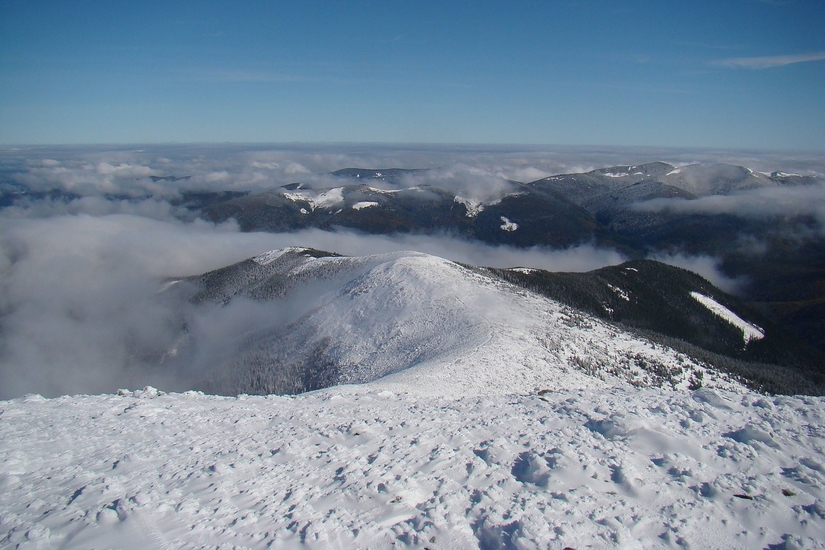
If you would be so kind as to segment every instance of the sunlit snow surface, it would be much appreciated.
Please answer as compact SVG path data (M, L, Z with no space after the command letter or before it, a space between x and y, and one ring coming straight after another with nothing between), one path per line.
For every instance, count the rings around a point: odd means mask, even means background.
M753 340L758 340L764 338L764 331L759 327L744 320L724 306L720 304L711 298L697 292L691 292L691 296L711 311L716 315L727 321L743 332L743 337L746 344Z
M362 258L308 258L294 267L309 274L361 262L366 272L322 300L325 305L304 317L295 330L319 337L347 330L358 346L342 346L331 354L361 385L338 386L294 397L216 397L195 393L164 395L150 389L117 395L64 397L47 400L35 395L0 403L0 547L69 548L325 548L662 548L825 548L825 398L762 397L674 351L445 259L414 253L395 253ZM405 346L382 346L384 361L406 367L376 378L368 351L379 346L382 329ZM252 258L259 265L277 266L287 254L304 250L286 248ZM636 389L656 383L659 370L671 373L661 388ZM698 374L706 387L694 393L685 389ZM402 355L408 348L417 355L411 364Z
M35 548L177 548L226 547L391 548L583 548L622 547L645 548L825 548L825 399L704 390L695 392L616 388L446 399L385 391L369 385L339 387L294 397L213 397L195 393L160 395L153 391L45 400L35 395L0 403L0 546L30 545Z

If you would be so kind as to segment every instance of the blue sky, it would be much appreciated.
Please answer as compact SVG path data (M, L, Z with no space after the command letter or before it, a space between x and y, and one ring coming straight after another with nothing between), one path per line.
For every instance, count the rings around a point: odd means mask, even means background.
M374 1L118 2L0 0L0 144L33 144L209 142L390 142L564 144L825 150L825 3L820 0L640 0L500 1Z

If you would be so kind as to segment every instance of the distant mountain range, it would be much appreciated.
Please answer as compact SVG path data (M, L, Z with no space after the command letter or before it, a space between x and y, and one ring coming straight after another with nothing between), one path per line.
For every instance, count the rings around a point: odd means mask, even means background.
M584 274L565 274L519 268L503 270L467 266L419 253L398 253L351 258L311 249L293 248L273 251L178 283L169 291L186 293L194 304L227 306L237 301L299 303L294 316L275 326L263 326L246 334L244 344L220 366L203 376L199 388L212 393L298 393L338 384L372 382L443 386L448 379L458 392L483 393L598 386L605 383L690 388L747 386L780 393L825 393L825 374L816 351L798 342L762 316L693 273L645 259ZM169 360L188 362L200 344L185 333Z
M435 170L351 168L335 171L315 185L299 181L260 193L237 191L185 192L173 202L179 212L217 222L235 219L243 231L291 232L309 228L332 230L342 228L369 234L444 234L495 245L563 248L586 244L618 250L632 261L628 264L579 275L529 270L495 270L406 256L394 258L395 264L424 265L443 274L445 282L463 269L491 285L514 285L559 302L601 323L620 323L621 329L668 346L746 378L749 384L775 391L818 392L825 354L825 242L819 220L790 211L780 215L754 217L727 210L684 208L725 197L729 204L755 193L771 193L823 185L815 177L779 172L765 173L727 164L676 166L662 162L602 168L585 173L560 174L528 182L498 180L492 190L485 181L456 183ZM195 302L229 303L238 293L255 300L271 300L281 293L288 298L302 279L355 282L345 274L363 276L374 266L391 260L338 258L329 253L308 250L296 255L288 252L266 268L252 260L198 278ZM208 383L224 392L235 386L251 391L295 391L370 377L363 371L354 374L340 365L356 356L319 341L320 316L291 332L290 348L277 346L263 334L250 335L256 342L243 362L263 365L261 357L275 357L298 372L307 364L322 365L300 380L291 374L287 385L264 378L239 383L215 380ZM736 299L685 271L644 259L680 255L716 258L723 273L742 282ZM765 331L764 337L744 343L739 329L715 316L692 293L710 298ZM30 192L18 186L0 187L0 207L25 199L71 200L77 196L57 191ZM426 363L429 351L415 360L387 347L399 363L376 369L384 374L404 370L416 361ZM154 183L185 180L191 176L148 176ZM454 320L477 316L456 302ZM455 320L438 329L447 333L462 324ZM285 359L289 349L301 349L304 355ZM424 275L410 275L417 285ZM295 263L294 273L282 262Z
M730 196L761 189L779 189L818 184L816 177L778 172L763 173L730 164L678 166L657 162L632 166L616 166L583 173L557 175L526 183L512 181L492 199L467 196L425 177L425 170L347 168L332 173L341 179L341 185L319 190L300 182L263 193L232 197L187 197L188 206L215 223L235 218L244 231L291 231L307 228L346 228L371 234L444 233L487 243L529 247L539 245L561 248L585 244L617 249L630 258L643 258L667 252L717 257L726 275L746 281L741 297L753 307L825 352L825 238L797 239L795 234L818 234L817 221L806 215L776 216L768 220L725 213L701 213L671 209L640 209L637 205L659 199L695 200L701 197ZM759 251L748 250L754 242Z

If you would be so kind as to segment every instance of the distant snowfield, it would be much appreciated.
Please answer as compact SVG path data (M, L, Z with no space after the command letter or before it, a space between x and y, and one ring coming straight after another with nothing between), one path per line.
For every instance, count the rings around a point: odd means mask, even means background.
M265 547L352 548L582 548L621 547L644 548L825 548L825 398L767 397L752 393L702 389L695 392L615 387L452 399L391 392L367 385L338 387L293 397L216 397L193 393L161 395L151 390L115 395L63 397L47 400L35 395L0 403L0 546L43 548L138 548Z
M746 345L752 340L758 340L764 338L764 332L761 328L746 321L724 306L720 304L711 298L697 292L691 292L691 296L711 311L716 315L727 321L743 332L743 338Z

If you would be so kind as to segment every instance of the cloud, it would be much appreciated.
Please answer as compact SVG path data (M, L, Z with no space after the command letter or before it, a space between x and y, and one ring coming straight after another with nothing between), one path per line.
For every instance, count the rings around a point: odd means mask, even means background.
M821 155L799 153L794 155L760 152L691 149L686 151L658 148L531 147L457 146L303 145L271 146L197 145L147 146L140 149L111 147L48 148L0 150L0 164L8 176L6 180L34 192L59 191L79 196L121 196L172 200L184 193L220 191L261 192L299 181L320 189L341 186L342 180L329 174L336 170L350 167L373 168L414 168L428 170L419 174L422 182L445 185L459 193L477 192L488 198L509 190L507 181L530 182L553 174L582 172L620 164L636 164L658 160L679 164L698 162L743 164L756 170L825 174L825 162ZM152 181L151 176L187 177L176 181L164 180Z
M681 253L668 253L660 252L650 256L651 259L667 264L689 270L700 275L722 290L732 294L736 294L740 293L749 280L744 277L737 277L733 278L728 276L722 271L720 259L705 255L694 256Z
M585 245L563 249L551 249L543 247L517 248L500 245L496 246L446 235L412 235L408 234L392 236L367 235L346 231L330 232L314 229L292 233L273 234L281 246L306 246L353 256L361 256L400 251L417 251L468 264L491 267L528 267L559 271L586 271L623 262L626 258L614 250Z
M187 219L193 217L189 212L182 208L172 206L168 201L151 198L133 200L123 199L110 199L94 196L89 196L68 200L53 199L49 197L38 199L27 197L20 199L12 206L3 209L2 216L7 219L22 218L50 218L55 216L84 214L92 216L101 216L111 214L127 214L159 220Z
M186 292L158 292L167 280L201 273L234 263L268 250L296 245L360 255L402 250L418 250L464 262L483 265L540 267L557 270L587 270L624 260L617 252L585 246L566 250L516 249L472 243L449 237L407 235L396 238L314 230L286 234L241 233L235 223L216 225L197 220L187 223L172 219L152 219L137 213L108 213L122 208L123 201L113 201L109 209L101 198L84 198L86 211L99 210L99 214L58 214L51 217L18 217L4 211L0 218L0 400L32 392L48 395L112 392L119 387L139 387L150 384L170 390L184 390L227 357L254 331L278 326L295 318L323 294L323 287L287 303L263 304L240 300L229 308L196 308L188 302ZM179 349L181 357L169 359Z
M769 218L779 216L784 217L813 216L822 228L825 228L825 181L809 185L764 187L732 193L728 195L713 195L690 200L678 198L668 199L661 198L634 204L633 209L644 212L658 212L667 211L685 214L730 214L747 217Z
M825 52L815 52L803 54L755 57L742 57L721 59L712 61L711 64L715 66L731 68L760 69L779 67L799 63L821 61L825 60Z

